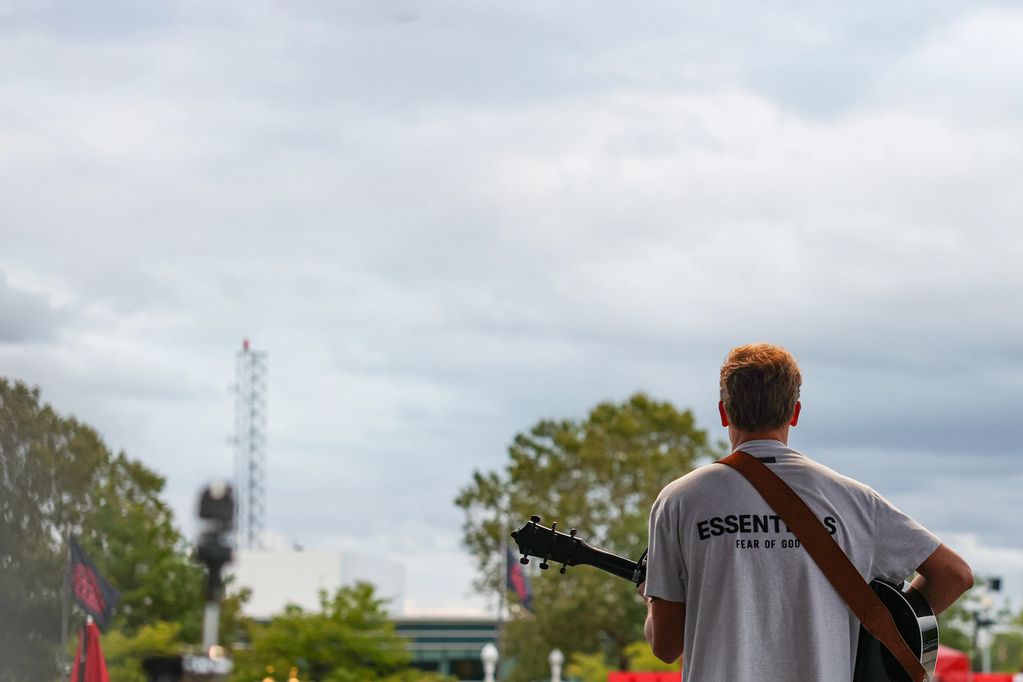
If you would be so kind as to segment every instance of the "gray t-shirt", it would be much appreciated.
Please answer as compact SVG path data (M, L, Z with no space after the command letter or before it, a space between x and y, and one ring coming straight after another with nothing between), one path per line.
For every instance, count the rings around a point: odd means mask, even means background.
M754 488L741 474L723 465L706 465L666 486L651 509L646 595L686 604L683 682L838 682L852 679L859 623L813 561ZM941 544L936 537L867 486L839 474L774 440L744 442L740 449L765 461L813 510L867 581L878 578L901 582Z

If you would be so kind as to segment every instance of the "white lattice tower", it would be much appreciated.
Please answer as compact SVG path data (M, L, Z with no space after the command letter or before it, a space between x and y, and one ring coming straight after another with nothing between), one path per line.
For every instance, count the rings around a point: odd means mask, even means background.
M237 352L235 391L235 462L238 509L237 541L239 548L256 549L261 547L265 522L265 486L267 431L267 352L253 350L246 338L241 351Z

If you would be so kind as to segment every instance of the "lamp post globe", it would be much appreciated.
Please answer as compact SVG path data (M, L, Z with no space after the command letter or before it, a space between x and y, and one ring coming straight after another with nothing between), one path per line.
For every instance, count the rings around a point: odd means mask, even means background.
M551 670L551 682L561 682L561 674L563 665L565 661L565 656L559 649L555 648L549 653L548 660Z
M488 643L481 648L481 658L484 668L484 682L495 682L495 674L497 665L499 658L499 653L496 646L492 643Z

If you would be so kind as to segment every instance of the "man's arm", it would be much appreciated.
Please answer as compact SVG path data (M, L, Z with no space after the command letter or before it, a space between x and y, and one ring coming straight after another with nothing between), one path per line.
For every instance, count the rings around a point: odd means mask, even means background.
M685 604L656 598L644 598L647 604L648 610L644 628L644 634L655 656L666 663L673 663L682 655L684 646ZM644 585L640 585L639 592L642 597Z
M972 570L963 559L946 545L942 544L917 568L918 575L911 584L922 594L935 614L945 610L960 596L974 585Z

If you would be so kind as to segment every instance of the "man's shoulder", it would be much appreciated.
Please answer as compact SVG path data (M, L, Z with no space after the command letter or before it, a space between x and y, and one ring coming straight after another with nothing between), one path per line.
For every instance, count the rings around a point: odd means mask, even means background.
M816 476L829 481L835 485L866 496L876 496L877 494L872 487L856 479L841 473L813 459L804 456L804 460L807 470Z
M663 501L673 498L696 498L706 495L720 496L734 486L745 489L748 484L741 474L727 466L716 463L710 463L699 467L669 483L657 497ZM784 479L795 477L803 478L808 477L833 490L841 489L854 496L866 498L879 496L870 486L851 477L840 473L809 457L792 451L799 458L790 458L779 463L778 467L771 467Z
M676 479L663 488L658 498L664 500L673 498L694 496L706 491L720 492L722 485L727 485L732 482L734 473L729 470L726 466L715 463L709 463L699 467Z

